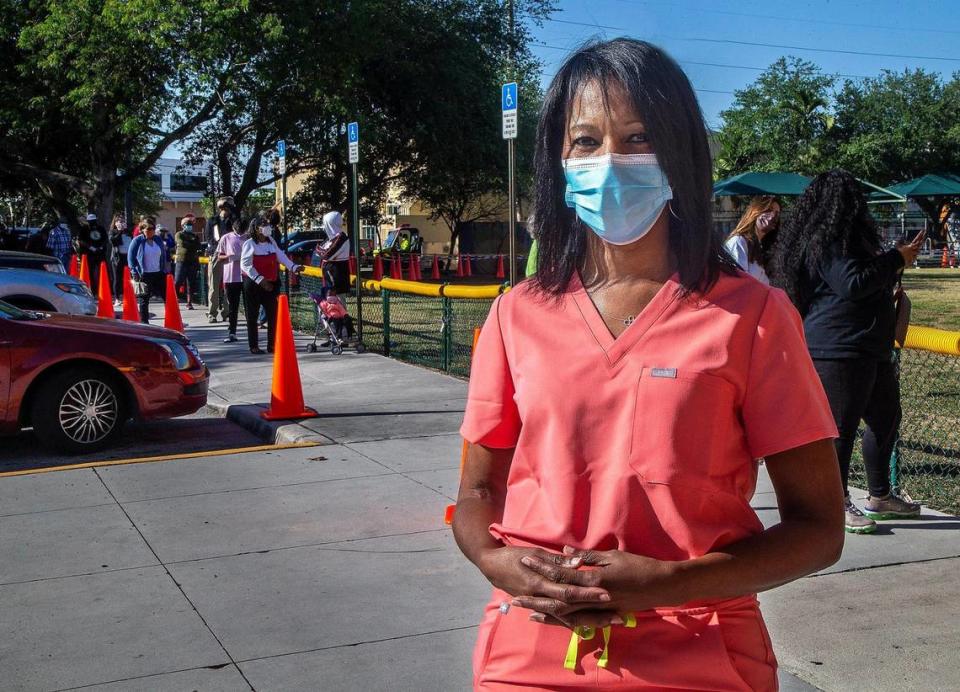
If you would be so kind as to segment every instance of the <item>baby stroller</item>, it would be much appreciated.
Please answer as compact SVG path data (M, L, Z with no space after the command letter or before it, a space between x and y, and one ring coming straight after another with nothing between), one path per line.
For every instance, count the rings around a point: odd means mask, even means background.
M317 339L323 333L333 355L340 355L347 346L348 342L353 341L352 349L357 353L366 352L363 343L354 339L352 319L346 311L345 307L337 294L328 295L329 288L325 287L318 293L310 293L310 297L314 301L316 310L316 324L313 342L307 346L307 351L313 353L318 351Z

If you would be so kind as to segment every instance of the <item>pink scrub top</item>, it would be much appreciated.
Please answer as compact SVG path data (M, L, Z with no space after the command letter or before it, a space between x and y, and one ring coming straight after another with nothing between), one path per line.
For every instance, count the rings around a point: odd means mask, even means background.
M838 435L822 385L807 351L800 317L784 293L739 273L722 276L706 295L680 296L677 276L668 280L635 321L615 340L576 275L560 299L541 298L527 281L495 301L481 333L474 357L462 434L471 444L514 449L502 521L491 525L490 533L505 544L560 551L564 545L597 550L617 549L662 560L690 560L764 530L750 503L756 484L759 458ZM486 639L500 594L494 594L493 613L481 629L481 642ZM688 609L711 604L699 601L687 604ZM774 660L761 652L758 661Z

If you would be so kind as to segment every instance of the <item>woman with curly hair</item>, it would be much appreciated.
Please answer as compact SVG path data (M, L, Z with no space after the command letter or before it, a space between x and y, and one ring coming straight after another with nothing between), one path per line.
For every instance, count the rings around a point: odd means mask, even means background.
M886 251L857 179L845 170L833 170L815 177L802 196L780 234L773 265L773 283L783 288L802 314L808 347L828 397L840 435L836 442L845 498L846 530L852 533L870 533L876 530L875 519L918 518L921 505L906 501L891 492L889 465L901 417L900 394L893 349L896 317L894 292L904 267L913 264L924 238L923 233L912 242ZM867 423L862 445L869 489L864 513L851 501L847 488L850 461L860 419Z
M779 226L781 207L779 199L774 196L762 196L753 198L738 224L725 243L725 249L737 262L741 269L765 284L769 284L768 269Z

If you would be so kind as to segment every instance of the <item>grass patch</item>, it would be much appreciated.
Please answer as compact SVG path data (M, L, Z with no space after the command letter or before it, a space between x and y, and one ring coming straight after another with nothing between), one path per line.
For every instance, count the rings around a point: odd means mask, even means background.
M911 320L913 324L960 332L960 269L909 269L904 274L903 284L912 302L912 311Z

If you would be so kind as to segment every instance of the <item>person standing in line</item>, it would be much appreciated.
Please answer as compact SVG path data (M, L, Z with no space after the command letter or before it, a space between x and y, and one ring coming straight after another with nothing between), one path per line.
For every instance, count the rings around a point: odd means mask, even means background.
M79 254L86 255L90 274L91 286L94 295L98 295L99 285L99 274L102 261L111 262L111 248L106 230L99 223L96 214L91 213L86 216L86 223L81 226L81 230L77 240Z
M209 219L204 234L204 239L208 261L207 269L208 275L208 322L213 323L226 319L227 308L222 298L223 267L217 252L217 247L221 237L231 231L234 219L238 221L240 217L232 196L218 198L216 205L216 213L213 218Z
M170 274L174 273L174 264L173 260L176 249L176 244L173 234L165 226L158 222L156 226L157 236L158 241L162 242L166 250L166 264L164 268L165 273Z
M243 279L243 288L248 336L248 345L251 353L258 354L265 353L259 348L257 317L261 306L265 309L267 321L267 352L272 353L274 348L276 327L276 308L280 285L279 268L280 263L295 273L302 273L303 267L291 261L272 238L276 228L269 222L266 214L252 221L250 235L243 243L240 262Z
M194 231L194 214L189 214L181 220L181 230L175 235L175 285L178 295L184 291L187 310L193 310L192 293L197 287L199 271L199 257L201 250L201 240Z
M242 232L240 220L234 218L230 231L221 237L217 247L217 256L223 267L223 282L225 297L228 308L228 335L223 339L224 343L230 343L238 341L236 335L239 309L243 294L243 275L241 269L241 257L246 236Z
M131 243L128 253L128 260L137 298L141 323L149 323L149 302L153 295L165 301L166 285L167 247L156 233L157 226L154 218L146 217L140 221L141 234L135 237Z
M781 210L780 200L773 196L763 196L753 198L738 224L726 241L725 248L734 259L743 271L765 284L770 284L767 270L771 259L778 229Z
M114 299L114 308L122 308L123 288L124 268L128 266L128 257L129 247L133 239L128 230L125 218L119 214L114 216L111 226L109 238L112 249L112 266L113 276L112 287Z
M828 397L840 436L835 440L844 496L846 532L869 533L876 531L876 519L919 518L921 506L893 494L890 482L890 459L896 443L902 413L894 347L896 316L894 294L903 270L915 261L925 236L921 234L913 241L885 251L859 182L851 173L837 169L817 176L801 196L781 234L773 264L773 283L785 290L802 315L808 349ZM861 419L866 423L863 439L863 453L869 492L864 513L852 502L847 487L852 452Z
M70 257L73 251L72 233L62 216L59 221L51 228L46 245L46 249L50 255L57 258L61 262L65 269L69 269L69 265Z
M338 211L330 211L324 215L322 223L327 240L318 252L320 264L323 268L324 279L327 286L333 287L338 294L345 295L350 292L350 275L349 268L350 246L349 237L343 222L342 214Z
M7 251L16 251L20 250L17 238L12 229L11 229L0 219L0 250Z
M46 246L49 239L49 234L54 224L50 221L45 221L37 232L29 235L25 247L25 251L37 254L47 254Z

